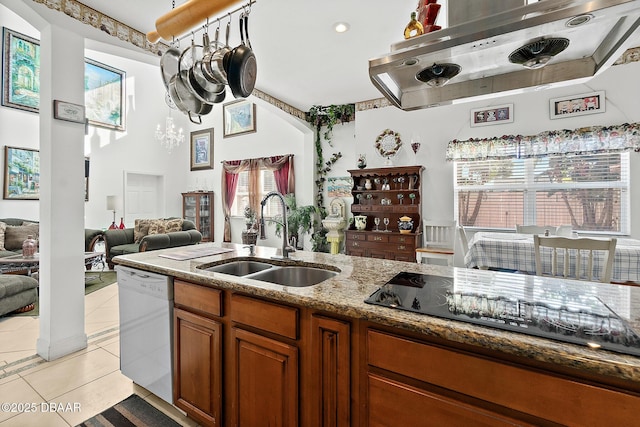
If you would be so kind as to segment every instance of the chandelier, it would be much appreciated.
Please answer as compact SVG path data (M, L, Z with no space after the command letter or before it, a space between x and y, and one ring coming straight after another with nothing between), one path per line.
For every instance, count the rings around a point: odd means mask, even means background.
M169 116L166 120L164 133L160 124L158 124L155 133L155 139L163 146L167 149L169 153L175 148L179 147L180 144L184 142L185 136L182 129L180 129L176 132L174 123L173 118Z

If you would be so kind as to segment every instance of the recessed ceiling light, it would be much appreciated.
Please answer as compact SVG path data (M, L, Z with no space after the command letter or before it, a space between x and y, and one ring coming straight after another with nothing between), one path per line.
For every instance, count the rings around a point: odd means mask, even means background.
M341 33L347 32L350 28L350 26L348 23L344 22L337 22L339 23L335 23L333 27L336 32Z

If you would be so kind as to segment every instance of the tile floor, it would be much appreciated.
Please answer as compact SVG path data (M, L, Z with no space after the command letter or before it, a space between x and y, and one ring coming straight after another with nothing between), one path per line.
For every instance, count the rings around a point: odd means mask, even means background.
M195 422L185 417L180 411L156 397L121 374L119 368L118 287L114 284L86 296L85 305L85 331L88 337L88 345L85 349L47 363L35 353L36 343L39 332L39 322L37 318L26 316L0 318L0 403L32 404L36 411L20 413L8 411L4 406L0 407L0 427L18 426L22 427L35 426L61 427L74 426L99 413L134 393L139 395L184 426L198 426Z

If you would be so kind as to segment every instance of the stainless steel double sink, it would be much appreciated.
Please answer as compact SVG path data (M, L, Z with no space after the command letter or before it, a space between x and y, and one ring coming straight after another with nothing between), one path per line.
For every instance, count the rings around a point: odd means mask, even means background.
M307 265L297 262L293 265L272 263L268 260L238 259L230 259L212 265L208 264L197 267L204 270L236 276L293 287L305 287L314 285L337 275L340 271L334 267L328 266L319 267L316 265Z

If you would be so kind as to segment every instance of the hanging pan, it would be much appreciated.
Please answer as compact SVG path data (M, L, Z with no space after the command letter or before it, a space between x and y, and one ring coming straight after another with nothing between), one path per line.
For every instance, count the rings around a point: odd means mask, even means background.
M248 33L248 14L243 12L240 16L239 22L241 39L241 44L233 49L230 53L227 72L228 83L232 91L233 95L237 98L245 98L251 94L254 88L257 74L257 64L255 56L251 48Z

